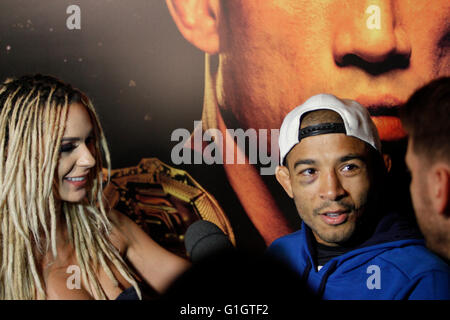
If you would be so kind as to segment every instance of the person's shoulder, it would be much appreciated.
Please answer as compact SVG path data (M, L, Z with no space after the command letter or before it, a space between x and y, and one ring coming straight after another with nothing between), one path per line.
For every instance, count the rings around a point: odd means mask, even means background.
M112 223L112 229L109 238L111 242L119 251L122 255L126 251L130 242L130 238L129 234L131 225L135 223L128 217L126 215L115 209L111 209L108 213L108 217Z
M131 219L130 217L123 213L113 208L113 210L112 208L108 214L108 215L113 225L113 229L115 228L119 229L122 233L127 233L131 231L136 231L133 229L139 228L136 222Z
M272 244L267 248L266 253L269 256L273 258L290 261L297 261L300 254L300 247L305 241L302 234L301 230L294 232L281 237L272 242Z
M356 257L351 268L355 270L355 266L359 265L361 269L368 273L372 272L374 277L381 279L383 289L386 294L385 297L389 297L395 299L448 299L450 291L450 270L447 264L437 256L426 248L423 241L411 239L391 242L366 248L365 251ZM377 271L370 271L369 268L375 266Z
M113 224L113 226L121 226L125 223L129 223L128 222L127 220L131 220L128 217L119 211L113 208L108 212L108 216L111 221Z
M403 274L409 278L414 278L429 273L439 273L450 279L450 269L447 263L428 249L427 249L423 243L415 243L415 244L400 246L386 251L380 256L383 260L399 269Z
M446 262L430 251L424 245L418 244L408 246L401 247L385 252L382 256L384 261L397 269L395 280L392 277L392 281L396 281L401 284L401 289L396 298L403 299L420 299L433 300L450 299L450 269Z
M303 237L301 231L302 230L299 230L292 233L283 236L278 238L272 242L268 249L282 247L290 246L294 245L298 245L298 241L301 241Z

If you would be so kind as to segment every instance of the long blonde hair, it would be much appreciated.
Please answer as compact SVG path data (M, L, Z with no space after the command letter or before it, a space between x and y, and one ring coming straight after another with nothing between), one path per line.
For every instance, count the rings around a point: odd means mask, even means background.
M82 92L50 76L32 75L13 80L9 79L0 85L0 257L1 261L0 274L0 299L46 299L46 290L41 265L42 256L49 252L56 258L56 229L58 217L66 221L68 240L74 248L81 272L83 282L87 284L90 294L101 299L107 299L97 277L98 269L102 267L114 284L118 283L108 263L112 263L122 276L136 288L139 297L141 294L133 273L109 239L112 226L102 200L102 170L104 157L108 171L108 182L110 169L110 157L105 137L97 115L91 102ZM69 106L74 102L82 103L90 115L93 123L95 139L95 167L91 169L92 185L85 201L79 203L59 202L54 180L60 152L61 139L64 133Z

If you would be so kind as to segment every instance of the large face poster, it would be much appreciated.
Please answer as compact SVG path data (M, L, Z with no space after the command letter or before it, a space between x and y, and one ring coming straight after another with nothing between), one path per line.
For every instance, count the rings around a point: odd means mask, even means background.
M278 130L285 115L312 95L325 93L356 100L370 111L392 165L390 189L392 205L411 215L407 174L404 169L405 136L397 116L400 107L416 89L433 79L450 74L449 33L450 2L444 0L342 1L325 0L229 1L199 1L97 0L93 1L1 0L0 77L4 79L34 73L53 75L81 89L91 98L98 113L108 141L114 170L137 166L141 159L156 158L169 167L188 175L197 189L205 192L220 210L220 219L239 247L261 251L275 239L299 228L301 222L293 200L289 198L272 174L279 160L277 141ZM174 219L167 210L164 225L182 224L190 219ZM168 197L166 204L183 211ZM184 228L171 230L181 236ZM150 230L159 239L161 231ZM194 197L183 201L191 205Z

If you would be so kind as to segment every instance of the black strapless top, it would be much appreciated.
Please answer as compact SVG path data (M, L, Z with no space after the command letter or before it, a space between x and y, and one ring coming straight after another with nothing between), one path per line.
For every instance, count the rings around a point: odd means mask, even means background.
M145 283L141 282L138 282L139 289L141 290L142 298L142 300L153 300L159 297L159 294L151 287ZM115 300L139 300L139 297L136 290L133 286L131 286L120 293Z
M131 286L120 293L119 296L114 300L139 300L139 297L134 286Z

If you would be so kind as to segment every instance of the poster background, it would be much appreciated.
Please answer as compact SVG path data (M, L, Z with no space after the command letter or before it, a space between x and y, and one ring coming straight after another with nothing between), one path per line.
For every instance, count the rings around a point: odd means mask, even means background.
M178 31L163 0L1 0L0 5L0 79L34 73L51 74L81 89L92 99L101 120L111 150L112 168L134 167L143 158L156 157L171 166L171 150L178 143L170 141L171 133L178 128L185 128L192 132L194 120L200 120L203 105L204 69L204 54L185 40ZM286 219L297 228L300 222L294 205L271 175L264 178ZM233 224L233 229L247 239L257 239L259 236L235 198L236 210L226 210L227 214L234 215L237 220ZM232 201L220 192L226 178L207 173L194 175L192 169L187 169L198 181L200 176L214 185L206 187L217 199L222 196L221 204ZM81 30L69 30L65 24L70 14L66 13L67 7L74 4L81 8ZM406 199L410 194L405 186L402 190ZM401 167L399 182L406 175ZM402 149L398 159L403 160ZM401 188L391 187L397 192Z
M0 79L34 73L51 74L81 89L92 99L101 120L111 150L112 168L117 168L136 165L141 158L156 157L170 164L170 151L175 144L170 141L170 134L176 128L193 129L193 120L200 120L202 107L204 63L203 54L187 42L177 30L164 1L156 0L93 0L78 1L56 0L1 0L0 7ZM66 20L71 15L66 13L67 6L77 4L81 9L81 30L68 30Z

